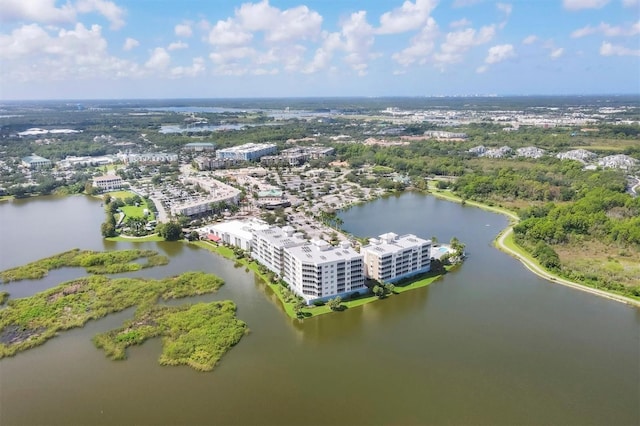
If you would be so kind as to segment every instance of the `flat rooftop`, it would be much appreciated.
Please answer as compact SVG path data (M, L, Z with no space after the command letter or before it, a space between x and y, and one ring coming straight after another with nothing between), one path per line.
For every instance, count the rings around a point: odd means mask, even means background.
M363 259L363 255L357 252L352 248L346 248L338 246L331 246L323 250L313 243L308 243L303 245L294 247L287 248L287 251L294 257L304 263L320 264L341 261L350 261L358 258Z
M370 244L362 247L361 252L367 251L378 256L400 252L405 250L419 247L425 244L431 245L431 240L426 240L418 237L412 234L408 234L401 236L392 233L382 234L379 238L372 238L369 240Z
M253 234L265 239L272 245L281 248L290 247L305 244L306 240L299 234L293 234L293 228L289 227L280 228L278 227L270 227L272 228L261 230L256 230Z

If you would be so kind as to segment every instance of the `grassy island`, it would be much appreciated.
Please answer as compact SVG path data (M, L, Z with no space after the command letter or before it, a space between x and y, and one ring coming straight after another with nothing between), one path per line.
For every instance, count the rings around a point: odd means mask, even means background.
M30 297L10 300L5 308L0 311L0 358L40 345L56 335L60 331L82 326L89 320L103 317L110 313L117 312L133 306L139 306L140 315L147 315L159 329L147 335L144 339L159 334L165 336L165 351L160 362L164 364L188 364L202 370L211 369L217 360L230 346L239 340L238 332L229 332L229 328L245 330L244 323L230 321L236 307L230 302L220 303L209 306L184 307L163 309L156 308L158 299L164 300L215 292L224 282L214 275L200 272L188 272L177 276L159 280L136 278L110 278L103 276L91 276L69 281ZM217 349L205 356L203 351L213 344ZM209 320L200 321L195 318L204 312ZM202 343L204 338L211 338L206 345ZM96 341L106 342L103 337ZM130 323L124 330L132 328Z
M21 266L0 272L0 279L5 283L28 279L39 279L45 277L50 270L66 267L83 267L89 274L111 274L136 271L141 269L168 264L169 259L151 250L142 250L136 249L105 252L98 252L86 250L74 249ZM147 262L143 264L132 262L144 258Z
M119 360L126 358L126 348L132 345L140 344L152 337L163 336L163 350L159 360L161 365L187 365L199 371L210 371L224 354L241 339L248 330L245 323L235 317L236 305L230 301L224 301L174 307L155 305L148 305L139 307L133 320L127 322L121 328L94 336L94 342L97 347L103 349L111 359Z

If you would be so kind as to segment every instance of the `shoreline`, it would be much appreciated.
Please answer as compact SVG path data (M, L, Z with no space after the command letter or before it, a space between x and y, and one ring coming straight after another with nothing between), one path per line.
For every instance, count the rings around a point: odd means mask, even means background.
M598 296L636 307L640 307L640 301L625 296L591 287L580 283L568 280L548 271L527 257L507 245L505 241L513 232L513 227L519 222L519 218L515 213L503 208L490 206L476 201L465 200L465 205L470 205L478 208L507 216L509 219L509 223L496 237L493 241L493 245L501 251L513 257L521 262L529 271L542 278L553 283L559 284ZM446 193L430 188L429 194L441 199L453 202L461 203L463 200L449 191Z

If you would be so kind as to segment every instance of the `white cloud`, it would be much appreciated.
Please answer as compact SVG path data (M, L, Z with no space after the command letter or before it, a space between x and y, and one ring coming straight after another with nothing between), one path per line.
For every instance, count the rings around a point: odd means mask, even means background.
M600 23L597 27L587 26L576 30L571 33L571 38L579 38L593 34L600 33L607 37L630 36L640 34L640 21L638 21L633 24L625 28L624 26L612 26L604 22Z
M321 32L322 19L321 15L305 6L299 6L291 9L281 10L270 5L268 0L264 0L258 3L244 3L236 12L237 21L242 28L251 31L265 31L265 40L269 42L276 42L306 40L313 40L318 38Z
M507 17L511 15L512 11L513 8L511 4L503 3L497 3L496 6L498 10L504 13Z
M171 61L171 57L165 49L161 47L156 47L152 52L149 58L145 64L146 68L155 70L160 71L166 69Z
M636 7L640 6L640 0L623 0L622 2L624 7Z
M178 66L171 69L170 72L171 77L175 78L190 77L195 77L204 73L205 69L205 59L201 57L197 57L192 60L192 65L187 67L182 66Z
M402 66L406 67L416 62L420 64L426 63L429 54L433 51L436 38L438 35L438 26L433 18L430 18L420 33L413 38L410 45L403 50L392 55L393 59Z
M269 69L263 68L257 68L253 70L252 69L252 74L257 76L264 75L275 75L279 73L279 70L276 68Z
M169 44L167 48L167 50L171 51L176 50L185 49L189 47L189 46L187 43L180 41L176 42L174 42Z
M55 30L51 28L44 28L34 23L16 28L9 34L0 35L0 58L3 62L0 72L0 76L3 81L48 81L71 80L90 78L103 78L134 77L142 75L142 71L137 64L110 56L107 51L107 43L102 35L100 25L94 25L89 28L80 23L70 30Z
M563 0L563 4L565 9L571 10L592 9L596 9L601 8L607 4L608 4L610 0Z
M193 32L190 24L186 23L182 23L184 24L179 24L174 27L174 31L175 35L179 37L188 38L192 36Z
M605 56L640 56L640 49L632 49L624 47L625 46L614 45L608 42L603 42L601 46L599 51L600 55Z
M489 48L487 57L485 59L485 63L489 64L493 64L498 63L510 58L515 57L515 53L513 45L509 44L505 44L501 45L497 45Z
M405 32L414 30L419 28L426 23L429 18L432 11L436 6L438 2L437 0L415 0L415 4L408 0L403 3L401 7L385 13L380 18L380 26L375 32L379 34L392 34Z
M218 65L224 65L228 63L238 63L245 59L252 58L257 56L257 52L251 47L242 46L240 47L233 47L227 48L223 50L211 53L209 57L211 61Z
M500 29L503 29L506 25L508 21L508 19L512 12L513 8L514 7L510 4L504 3L497 3L496 6L498 10L504 14L504 18L502 22L501 21L499 25Z
M76 21L78 14L97 12L105 17L111 24L111 29L120 29L124 24L124 10L110 1L102 0L79 0L74 4L68 1L59 7L56 6L56 0L0 0L0 21L7 22L27 22L53 24L72 23Z
M131 38L127 38L123 46L123 50L128 51L129 51L140 45L140 43L135 39Z
M55 7L56 0L0 0L0 10L3 10L0 14L0 20L7 22L14 21L26 21L42 23L66 23L74 21L76 17L76 10L71 4L67 3L59 7Z
M464 53L472 47L487 43L493 39L496 29L495 25L483 26L478 32L472 28L448 33L445 40L442 44L438 53L434 55L435 61L441 65L456 63L461 61Z
M448 25L452 28L462 28L467 27L471 25L471 21L465 18L462 18L462 19L455 21L452 22Z
M528 45L532 44L538 41L538 37L535 35L528 35L522 42L523 44Z
M340 33L324 34L324 41L321 47L316 50L313 58L310 64L307 65L302 71L305 73L313 73L326 68L329 66L336 50L340 49L341 46Z
M457 8L471 6L475 4L483 2L485 0L455 0L452 7Z
M549 56L553 59L557 59L564 55L564 48L552 48Z
M370 50L374 41L373 32L373 28L367 23L365 11L359 11L351 14L348 20L343 23L341 31L342 40L342 47L346 53L345 61L360 75L366 75L368 67L368 62L371 58Z
M483 73L487 71L489 67L487 65L483 65L476 68L476 72L479 73Z
M251 33L245 30L233 20L230 18L224 21L218 21L209 33L208 38L210 44L222 46L234 46L243 45L251 41L253 37Z
M111 24L111 28L115 30L119 29L125 25L124 17L125 11L114 3L110 1L102 0L81 0L76 3L76 7L79 13L89 13L95 11L104 16Z

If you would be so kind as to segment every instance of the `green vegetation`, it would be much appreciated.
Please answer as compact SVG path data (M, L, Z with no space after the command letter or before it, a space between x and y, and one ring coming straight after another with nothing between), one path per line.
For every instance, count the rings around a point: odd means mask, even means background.
M50 270L66 267L83 267L88 273L97 274L110 274L135 271L146 268L168 264L169 260L166 256L159 255L156 251L135 249L105 252L98 252L86 250L81 250L77 248L21 266L0 272L0 278L4 283L28 279L39 279L47 275ZM132 262L145 257L146 263L142 264Z
M159 235L167 241L176 241L182 237L182 228L178 223L174 222L166 222L168 223L159 224L156 229Z
M110 313L117 312L136 305L151 306L160 298L164 300L215 292L224 283L221 279L213 275L200 272L189 272L178 276L159 280L136 278L119 278L111 279L104 276L91 276L69 281L30 297L10 300L5 308L0 311L0 358L40 345L60 331L82 326L89 320L103 317Z
M117 360L126 358L126 348L132 345L140 344L152 337L163 336L163 349L159 361L163 365L187 365L199 371L210 371L224 354L241 339L248 330L245 323L235 317L236 305L230 301L224 301L174 307L155 305L147 305L139 307L133 320L126 322L121 328L97 335L93 340L96 346L104 350L109 358Z
M5 304L9 297L9 293L4 291L0 291L0 305L4 305Z
M592 287L634 298L640 298L640 266L631 260L640 256L640 198L634 198L625 192L624 175L618 171L606 170L584 171L579 163L567 162L556 168L546 165L517 170L509 169L494 170L484 174L469 174L458 179L454 188L461 196L491 204L502 203L517 207L519 216L523 220L514 227L514 242L526 250L543 267L561 277ZM538 188L531 193L527 188ZM526 203L517 202L518 197Z
M150 199L141 197L129 191L117 191L104 194L103 199L105 206L106 219L101 226L101 232L104 238L114 238L121 234L136 237L145 237L155 232L155 225L149 225L155 223L155 219L156 207Z

